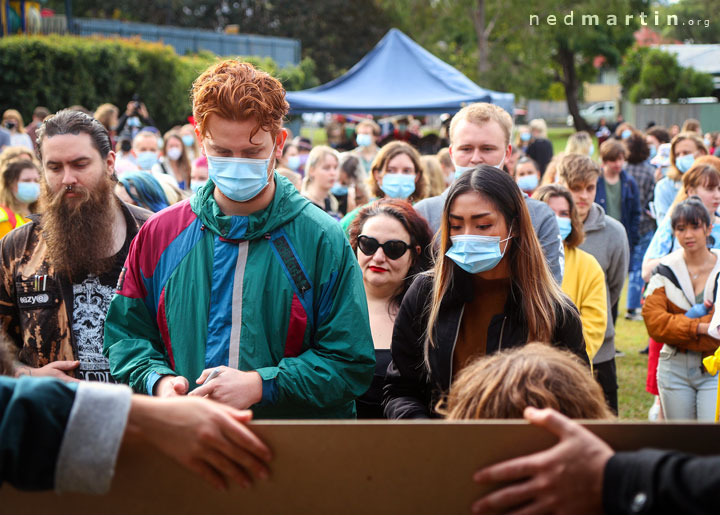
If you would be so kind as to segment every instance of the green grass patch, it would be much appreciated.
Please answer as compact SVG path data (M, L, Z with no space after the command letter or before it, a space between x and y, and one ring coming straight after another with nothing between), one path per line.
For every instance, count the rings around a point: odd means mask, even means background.
M625 319L626 306L627 281L619 303L615 342L616 348L626 354L616 359L619 389L618 395L619 411L619 418L623 420L647 420L648 411L654 401L654 397L645 390L647 371L647 355L642 355L638 352L646 347L648 340L648 334L643 321L630 321Z

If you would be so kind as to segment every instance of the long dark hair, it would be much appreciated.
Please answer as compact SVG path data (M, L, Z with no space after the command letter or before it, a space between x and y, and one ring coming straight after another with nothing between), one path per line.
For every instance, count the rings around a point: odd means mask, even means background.
M438 235L439 243L433 271L433 291L429 307L429 315L426 329L425 350L426 365L430 346L434 346L433 328L438 318L441 302L452 285L454 264L445 254L451 245L450 232L450 210L456 198L466 193L477 192L493 204L504 219L508 228L512 227L512 237L506 251L513 286L522 293L521 305L524 319L527 325L529 341L551 342L556 327L558 306L569 306L569 301L553 278L547 264L533 227L525 201L517 185L510 175L492 166L481 165L461 175L451 186L444 205L440 231Z
M396 313L405 294L416 275L429 269L431 262L430 248L432 235L427 223L407 201L391 198L386 198L377 200L361 209L349 227L350 244L357 255L358 243L358 238L366 221L375 216L384 215L396 219L410 235L410 248L412 263L401 288L392 298L388 307L391 314ZM420 246L420 253L415 252L415 246Z

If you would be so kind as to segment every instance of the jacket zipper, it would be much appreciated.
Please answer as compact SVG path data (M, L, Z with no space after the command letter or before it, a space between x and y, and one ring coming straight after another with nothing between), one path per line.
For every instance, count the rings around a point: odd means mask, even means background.
M459 319L454 340L451 354L450 367L450 372L449 383L452 383L453 372L454 354L457 341L462 320L464 313L464 303L461 310L460 319Z
M504 326L507 318L508 317L504 316L503 321L501 326L501 330L499 340L499 346L498 351L502 350L502 342L504 330Z

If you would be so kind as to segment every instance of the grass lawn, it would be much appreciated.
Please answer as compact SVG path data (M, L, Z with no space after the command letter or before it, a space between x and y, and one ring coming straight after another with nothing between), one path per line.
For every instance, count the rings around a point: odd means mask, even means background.
M625 353L625 356L616 358L619 389L619 418L625 420L642 420L647 421L647 413L652 404L654 399L652 395L646 392L645 387L647 368L647 355L642 355L637 352L644 349L647 344L648 336L644 323L640 321L629 321L624 318L625 313L627 282L619 303L615 342L617 349Z

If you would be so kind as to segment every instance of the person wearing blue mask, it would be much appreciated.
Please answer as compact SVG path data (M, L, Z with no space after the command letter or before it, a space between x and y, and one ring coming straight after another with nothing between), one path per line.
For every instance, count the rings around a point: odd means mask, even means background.
M515 180L522 192L531 196L538 187L540 180L540 172L537 164L531 158L524 156L519 159L516 164L513 175Z
M670 137L668 132L665 128L658 126L653 126L645 131L645 140L648 146L649 154L647 162L654 167L656 183L665 175L661 169L664 166L668 165L657 163L657 158L661 145L670 143Z
M161 153L159 149L158 137L152 132L146 130L142 130L133 138L132 147L132 154L139 169L149 173L155 165L159 163Z
M571 193L567 188L557 184L541 186L532 197L546 203L555 212L565 252L563 281L561 287L563 291L579 309L588 357L591 361L604 342L607 323L608 311L604 272L596 258L577 247L584 241L585 235L583 225Z
M376 142L380 136L381 132L380 126L376 122L371 119L360 120L355 129L357 147L351 153L357 156L360 160L366 175L371 174L371 165L380 150Z
M511 158L513 149L510 143L513 121L509 113L497 105L479 102L462 108L452 119L449 130L450 142L449 153L455 166L455 178L459 178L465 172L481 164L485 164L504 170L506 164ZM563 249L554 215L548 206L525 195L525 199L532 223L549 267L558 284L562 282L562 270L560 265ZM440 229L443 209L449 190L447 189L440 195L428 198L417 203L414 207L427 220L434 234Z
M190 395L208 398L241 409L251 408L255 418L355 418L355 399L366 392L373 378L375 359L362 276L352 250L339 225L300 194L290 182L274 170L288 136L282 122L289 109L281 82L247 62L229 59L211 65L193 83L192 100L198 140L208 160L209 181L192 196L155 215L130 248L123 275L105 321L105 355L109 357L113 375L139 393L163 397ZM246 471L255 469L255 461L248 461Z
M695 132L685 132L675 135L670 144L670 164L665 177L657 182L654 191L654 206L658 225L661 224L681 187L683 174L691 168L695 159L708 153L701 138Z
M298 148L294 143L288 143L283 147L282 156L278 160L278 169L284 168L297 173L301 165L301 163Z
M410 144L400 141L393 141L382 147L372 164L369 179L370 193L375 197L370 201L382 198L396 198L414 203L425 198L428 190L427 180L421 162L419 153ZM349 227L363 205L346 214L341 220L341 224L346 233L349 234Z
M195 136L194 127L192 124L189 123L182 126L179 130L182 140L184 146L188 155L188 159L192 161L197 158L201 155L197 145L197 140Z
M35 163L28 159L15 159L7 163L0 171L0 239L13 229L26 223L30 214L38 212L38 199L40 195L40 171Z
M517 130L515 143L515 147L520 149L524 153L525 153L529 145L532 138L532 134L529 126L525 125L517 126Z
M417 277L403 299L395 322L391 346L392 361L387 372L385 394L385 416L392 419L436 417L436 404L448 390L457 373L476 357L537 341L567 349L575 354L585 363L589 363L578 310L553 279L535 235L523 195L510 176L492 166L480 165L463 174L451 185L443 212L438 255L432 272Z

